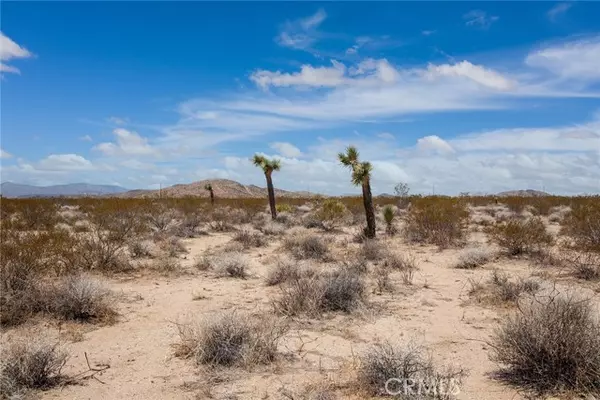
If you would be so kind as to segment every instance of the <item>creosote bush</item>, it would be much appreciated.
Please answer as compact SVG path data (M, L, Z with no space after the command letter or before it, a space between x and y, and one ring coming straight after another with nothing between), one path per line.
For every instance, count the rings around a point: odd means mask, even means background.
M433 244L443 248L464 243L466 233L466 228L469 214L462 199L445 198L440 197L431 199L414 199L406 219L406 225L404 230L404 234L407 239L412 242Z
M261 233L257 232L251 232L247 230L240 230L234 235L233 240L242 244L245 249L248 249L254 247L263 247L267 245L267 241L265 237Z
M556 296L532 302L521 307L519 312L506 318L497 330L493 339L492 357L501 367L498 377L513 384L540 394L565 391L600 395L600 323L598 319L598 311L589 301L571 296Z
M56 344L52 344L44 339L31 337L8 345L3 345L2 358L0 362L0 399L11 399L22 398L30 389L47 389L60 383L63 377L61 371L69 355Z
M247 270L248 266L248 261L244 254L237 252L223 252L223 253L207 256L198 264L199 269L211 269L215 271L218 276L227 277L225 276L244 279L248 276Z
M562 229L562 233L571 237L574 241L575 248L585 251L600 253L600 197L596 196L577 203L573 204L571 213L567 215L563 221Z
M504 223L498 224L486 230L492 240L512 256L543 251L547 247L554 243L554 237L548 232L542 220L536 217L525 220L516 219L512 219Z
M345 222L347 222L351 216L350 213L344 204L340 201L336 199L325 199L314 216L321 225L320 227L325 230L332 230L337 228Z
M176 354L183 357L192 358L200 365L233 367L234 366L250 368L256 365L272 363L276 358L278 353L277 349L279 341L286 332L286 327L278 323L260 318L256 318L232 312L215 316L196 325L188 324L179 325L180 343L176 345Z
M395 394L393 398L406 399L451 399L460 392L460 388L467 374L466 370L449 367L437 368L423 348L410 344L404 347L393 345L388 342L376 343L360 357L360 365L358 371L357 382L359 387L370 395L375 396L390 396L389 391Z
M316 270L312 267L305 264L300 264L297 260L283 259L278 259L275 265L272 266L267 275L265 282L267 286L272 286L281 284L290 281L299 279L302 277L307 277L314 276Z

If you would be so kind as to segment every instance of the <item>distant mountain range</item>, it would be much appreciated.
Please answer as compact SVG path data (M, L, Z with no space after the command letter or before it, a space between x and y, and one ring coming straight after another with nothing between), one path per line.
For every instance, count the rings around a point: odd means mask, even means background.
M82 183L78 183L62 185L44 186L37 186L20 184L9 182L5 182L0 185L0 194L5 197L17 198L30 197L49 197L72 196L97 196L112 195L125 192L129 190L119 186L105 185L98 185Z
M262 198L267 196L267 189L253 185L245 185L232 180L222 179L216 179L214 180L204 180L195 182L188 184L179 184L164 188L161 190L134 190L119 194L118 197L140 197L144 198L151 197L184 197L189 196L204 197L208 197L209 193L205 188L206 184L211 184L216 198ZM288 191L275 188L275 193L276 197L313 197L318 195L313 193L304 191Z

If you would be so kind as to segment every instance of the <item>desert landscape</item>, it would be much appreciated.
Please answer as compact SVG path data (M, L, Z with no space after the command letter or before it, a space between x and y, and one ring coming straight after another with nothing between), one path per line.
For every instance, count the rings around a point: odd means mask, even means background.
M1 386L3 398L82 399L126 398L145 399L300 399L432 398L444 399L595 398L600 390L600 326L597 318L600 287L600 203L598 197L535 196L525 192L504 196L409 196L406 191L372 200L376 225L374 238L365 227L365 204L361 197L277 196L275 215L271 215L264 188L257 195L227 198L228 181L215 181L210 185L217 195L211 205L206 183L191 185L197 196L172 196L176 188L163 191L162 196L2 199L2 347Z

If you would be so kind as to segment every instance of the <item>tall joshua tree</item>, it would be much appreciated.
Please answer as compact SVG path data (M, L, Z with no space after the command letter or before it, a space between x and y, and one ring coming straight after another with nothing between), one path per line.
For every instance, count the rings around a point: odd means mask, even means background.
M274 159L270 160L262 155L255 154L252 160L254 165L262 169L266 177L268 193L269 203L272 219L275 219L277 215L276 209L275 196L273 184L272 179L272 171L279 171L281 167L279 160Z
M358 150L353 146L349 146L344 153L339 153L338 157L341 164L349 168L352 172L351 179L352 183L356 186L361 186L362 190L363 202L365 210L367 226L365 230L365 236L369 238L374 238L376 234L376 222L371 190L370 183L370 178L372 170L372 165L368 162L360 162Z
M209 191L210 196L211 206L214 206L215 200L214 196L214 192L211 184L209 183L204 186L205 191L206 190Z

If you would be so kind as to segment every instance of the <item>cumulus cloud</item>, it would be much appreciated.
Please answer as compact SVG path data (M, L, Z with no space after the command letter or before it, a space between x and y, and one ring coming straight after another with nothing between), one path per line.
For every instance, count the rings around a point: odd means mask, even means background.
M418 139L417 144L417 150L424 152L429 152L441 154L451 154L455 152L453 148L448 142L436 135L431 135Z
M20 70L18 68L5 64L4 61L8 61L13 59L24 58L28 58L34 56L30 51L16 43L2 32L0 32L0 72L15 73L20 73Z
M138 133L121 128L117 128L113 132L116 138L116 142L107 142L101 143L94 147L94 149L108 156L116 156L123 155L121 156L134 155L157 155L157 149L154 148L149 144L147 139L139 135Z
M41 170L54 171L60 171L91 170L95 168L92 162L77 154L52 154L38 162L37 168Z
M274 142L276 143L271 143L270 147L275 150L281 155L285 157L292 158L296 158L301 156L302 152L295 146L290 143L284 142Z
M274 72L263 70L255 71L250 78L254 83L263 89L267 89L270 86L282 87L289 86L335 87L341 85L344 81L345 67L342 63L332 60L332 67L313 67L309 65L303 65L300 71L295 73L283 73L279 71Z

